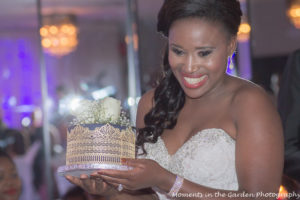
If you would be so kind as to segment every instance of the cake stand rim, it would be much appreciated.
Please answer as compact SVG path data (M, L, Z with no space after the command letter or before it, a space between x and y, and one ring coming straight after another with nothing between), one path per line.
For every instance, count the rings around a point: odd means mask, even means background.
M127 171L132 169L132 167L125 165L107 164L75 164L73 165L64 165L57 168L57 173L60 175L64 176L66 173L70 172L79 171L77 172L89 170L91 171L92 170L94 171L104 169L112 169L116 170Z

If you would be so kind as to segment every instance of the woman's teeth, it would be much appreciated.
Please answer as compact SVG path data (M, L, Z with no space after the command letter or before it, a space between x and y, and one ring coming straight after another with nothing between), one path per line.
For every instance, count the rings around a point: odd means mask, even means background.
M196 78L184 77L185 81L189 84L194 85L192 84L196 84L202 81L203 79L204 81L205 76L206 75L199 77L201 78Z

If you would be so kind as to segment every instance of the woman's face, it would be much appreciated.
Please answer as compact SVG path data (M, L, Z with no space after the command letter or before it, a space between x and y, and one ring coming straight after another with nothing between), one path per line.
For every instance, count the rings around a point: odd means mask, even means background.
M21 192L21 181L19 177L15 166L9 159L4 157L0 157L0 199L3 200L18 200Z
M197 18L186 18L175 21L172 25L169 31L169 36L168 40L169 44L169 63L174 74L187 96L191 98L198 98L207 93L210 93L222 87L226 72L228 57L233 53L235 46L235 39L229 39L228 35L220 24Z

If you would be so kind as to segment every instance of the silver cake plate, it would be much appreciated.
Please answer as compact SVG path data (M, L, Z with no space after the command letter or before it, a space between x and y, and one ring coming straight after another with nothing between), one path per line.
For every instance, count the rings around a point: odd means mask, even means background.
M132 169L133 168L125 165L101 164L78 164L76 165L69 165L61 166L57 169L57 173L62 176L71 175L69 176L79 177L83 174L89 175L96 171L103 169L112 169L116 170L127 171Z

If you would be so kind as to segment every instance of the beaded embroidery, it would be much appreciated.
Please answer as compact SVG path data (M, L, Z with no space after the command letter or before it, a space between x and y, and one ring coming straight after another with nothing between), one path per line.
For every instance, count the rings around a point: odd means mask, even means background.
M69 128L67 138L66 165L91 164L103 164L101 163L110 164L114 164L121 165L121 158L135 158L135 135L131 128L127 127L116 126L111 124L96 124L98 125L92 124L94 125L76 125Z
M146 143L145 148L148 154L139 157L142 158L152 159L159 163L163 167L169 171L182 177L186 180L208 187L226 190L238 190L238 184L235 163L235 140L228 135L225 131L221 129L212 128L200 131L183 144L183 146L179 148L175 154L170 155L168 152L164 142L160 136L156 143ZM158 195L160 200L167 200L171 199L167 194L157 188L153 188Z

